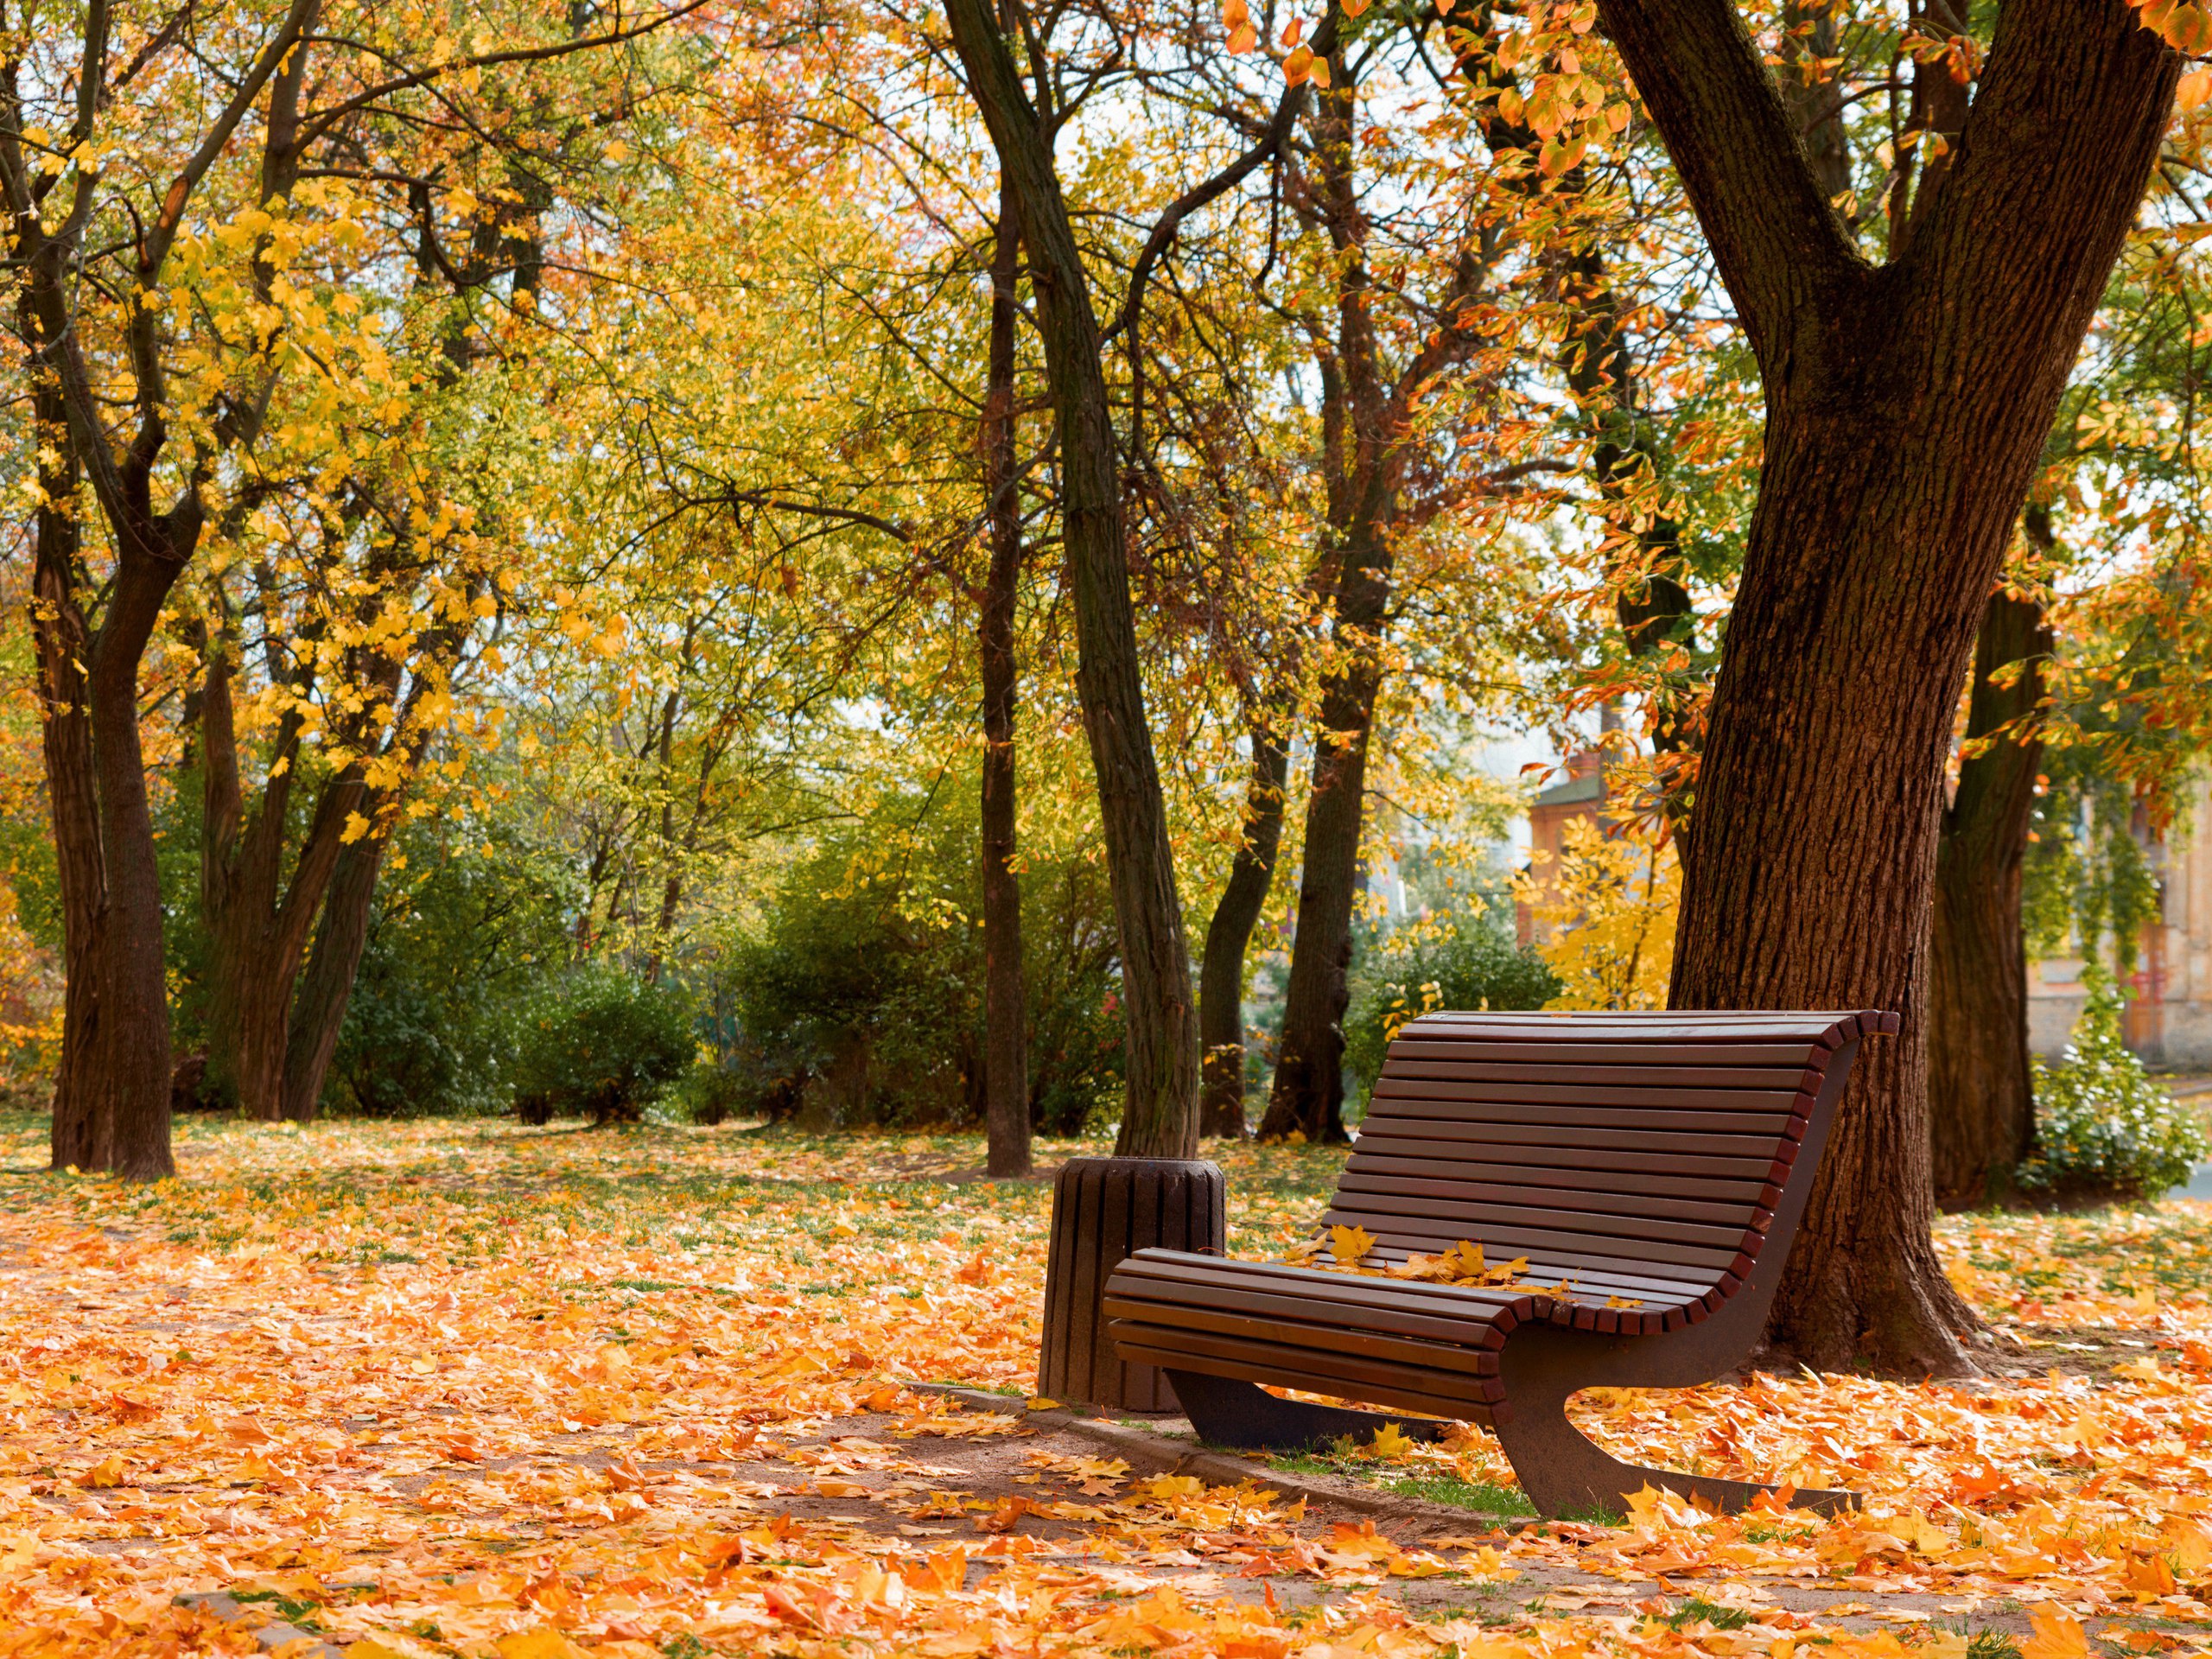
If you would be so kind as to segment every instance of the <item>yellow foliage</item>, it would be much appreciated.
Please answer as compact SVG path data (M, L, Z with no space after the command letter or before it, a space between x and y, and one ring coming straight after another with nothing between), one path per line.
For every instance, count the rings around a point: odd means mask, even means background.
M1671 839L1655 843L1629 832L1610 832L1592 820L1578 817L1563 825L1564 850L1557 857L1538 851L1530 871L1516 879L1516 897L1529 906L1543 957L1562 981L1563 990L1546 1006L1562 1009L1632 1009L1664 1007L1671 968L1681 880L1679 862Z

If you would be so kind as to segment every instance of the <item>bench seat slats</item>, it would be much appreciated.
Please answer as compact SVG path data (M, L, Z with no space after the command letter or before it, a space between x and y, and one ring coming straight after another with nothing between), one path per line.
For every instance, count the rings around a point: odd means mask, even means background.
M1143 1281L1147 1296L1165 1300L1189 1300L1199 1290L1248 1290L1257 1295L1288 1299L1304 1310L1299 1317L1345 1319L1342 1308L1370 1306L1457 1330L1459 1340L1497 1345L1486 1334L1510 1308L1514 1322L1533 1316L1533 1293L1501 1287L1471 1287L1335 1273L1281 1263L1255 1263L1149 1249L1125 1260L1126 1281ZM1699 1306L1713 1284L1671 1284L1640 1277L1589 1274L1577 1276L1577 1286L1597 1296L1617 1295L1637 1300L1642 1310L1656 1313ZM1560 1274L1548 1271L1539 1276L1555 1284Z
M1332 1363L1332 1357L1281 1344L1205 1338L1180 1329L1119 1321L1113 1327L1116 1346L1128 1358L1165 1368L1189 1369L1194 1357L1204 1357L1203 1369L1213 1375L1341 1395L1449 1419L1488 1424L1510 1409L1505 1402L1469 1398L1459 1392L1452 1374L1397 1367L1374 1382L1346 1376Z
M1753 1143L1742 1156L1670 1152L1662 1165L1646 1149L1616 1147L1559 1147L1472 1138L1446 1139L1432 1132L1432 1125L1408 1129L1373 1130L1362 1135L1362 1152L1472 1170L1511 1169L1513 1177L1540 1184L1559 1184L1557 1177L1580 1183L1600 1173L1605 1179L1634 1176L1660 1182L1656 1190L1666 1191L1666 1172L1679 1172L1684 1178L1764 1185L1778 1179L1768 1146Z
M1588 1046L1534 1037L1512 1040L1467 1035L1421 1022L1409 1022L1398 1039L1453 1044L1471 1065L1516 1063L1586 1065L1692 1065L1704 1068L1742 1066L1819 1071L1827 1063L1827 1052L1806 1042L1789 1044L1731 1043L1721 1046L1707 1042L1640 1043L1630 1048L1592 1045Z
M1263 1332L1249 1334L1160 1324L1147 1308L1141 1319L1116 1321L1116 1342L1127 1342L1131 1326L1151 1342L1173 1342L1185 1352L1291 1361L1296 1366L1296 1381L1278 1377L1291 1386L1321 1390L1345 1382L1371 1387L1401 1386L1424 1398L1439 1402L1446 1414L1464 1414L1466 1405L1493 1402L1504 1395L1501 1380L1395 1359L1382 1359L1310 1346L1300 1340L1286 1341ZM1277 1326L1277 1333L1302 1338L1304 1332L1284 1332Z
M1534 1227L1512 1229L1488 1228L1483 1242L1489 1257L1500 1260L1526 1255L1534 1267L1556 1267L1564 1271L1632 1273L1654 1279L1709 1287L1743 1258L1743 1251L1666 1244L1644 1251L1625 1243ZM1324 1225L1363 1225L1382 1243L1402 1250L1436 1253L1470 1236L1465 1224L1422 1221L1419 1217L1332 1209L1325 1214Z
M1721 1020L1700 1016L1688 1020L1616 1015L1567 1021L1545 1019L1494 1019L1467 1024L1430 1014L1408 1022L1399 1034L1418 1040L1455 1036L1462 1040L1579 1045L1602 1043L1620 1045L1701 1043L1721 1048L1733 1043L1787 1044L1796 1041L1832 1050L1849 1039L1833 1021L1822 1021L1818 1031L1783 1016L1754 1016Z
M1123 1303L1109 1297L1103 1306L1109 1317L1131 1317L1150 1324L1221 1333L1260 1340L1276 1340L1294 1332L1301 1345L1399 1364L1423 1364L1470 1376L1498 1375L1497 1351L1467 1344L1465 1332L1446 1322L1346 1307L1329 1310L1334 1315L1363 1314L1356 1324L1344 1316L1318 1321L1298 1317L1310 1312L1291 1298L1209 1287L1188 1287L1173 1301L1151 1297L1142 1303Z
M1535 1125L1467 1126L1424 1121L1394 1124L1375 1131L1377 1147L1406 1147L1405 1155L1444 1158L1476 1158L1571 1168L1615 1169L1675 1167L1676 1160L1709 1160L1713 1173L1746 1173L1788 1160L1794 1154L1777 1142L1783 1136L1780 1128L1768 1136L1682 1135L1652 1135L1637 1144L1624 1144L1621 1135L1597 1130L1548 1130Z
M1663 1214L1636 1216L1599 1207L1571 1208L1557 1202L1558 1194L1506 1191L1498 1196L1462 1199L1371 1192L1347 1194L1340 1190L1332 1207L1344 1213L1429 1218L1445 1230L1460 1230L1448 1243L1466 1237L1491 1249L1491 1238L1512 1231L1554 1233L1579 1243L1587 1240L1616 1241L1631 1249L1719 1249L1730 1255L1745 1246L1744 1234L1758 1228L1763 1213L1746 1205L1739 1217L1719 1222L1671 1219Z
M1812 1093L1792 1087L1784 1089L1618 1086L1570 1083L1500 1082L1466 1078L1464 1069L1449 1060L1403 1061L1394 1058L1384 1069L1380 1084L1384 1098L1395 1097L1396 1084L1435 1082L1450 1085L1449 1098L1474 1102L1603 1109L1615 1114L1666 1108L1706 1111L1794 1114L1797 1100Z
M1777 1090L1799 1092L1807 1075L1803 1064L1737 1067L1681 1065L1618 1065L1563 1061L1549 1064L1533 1061L1499 1062L1471 1057L1470 1046L1447 1043L1402 1043L1391 1052L1388 1064L1394 1069L1402 1062L1448 1062L1455 1077L1483 1085L1542 1084L1580 1089L1586 1096L1607 1094L1615 1088L1691 1088L1703 1090Z
M1380 1122L1389 1124L1399 1120L1459 1125L1476 1131L1484 1125L1513 1126L1573 1133L1594 1130L1605 1136L1604 1144L1618 1145L1630 1136L1639 1144L1650 1144L1649 1137L1670 1134L1730 1135L1757 1138L1783 1133L1798 1115L1782 1111L1739 1113L1715 1110L1651 1110L1638 1114L1591 1103L1543 1105L1473 1101L1455 1094L1446 1086L1415 1090L1401 1088L1376 1095L1371 1107Z
M1402 1155L1370 1156L1362 1154L1348 1166L1338 1185L1339 1202L1356 1192L1380 1192L1478 1201L1510 1194L1563 1208L1617 1211L1620 1213L1660 1215L1718 1223L1745 1220L1757 1209L1771 1209L1780 1194L1773 1182L1751 1178L1727 1179L1686 1175L1672 1179L1655 1173L1615 1170L1534 1169L1465 1159L1427 1159Z

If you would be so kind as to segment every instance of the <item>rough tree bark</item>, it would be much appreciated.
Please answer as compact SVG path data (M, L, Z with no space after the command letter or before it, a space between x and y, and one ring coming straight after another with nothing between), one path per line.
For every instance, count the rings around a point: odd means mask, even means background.
M1270 892L1284 821L1289 756L1288 738L1274 723L1262 718L1251 725L1252 769L1241 820L1241 839L1207 931L1200 976L1199 1020L1204 1060L1199 1131L1209 1137L1242 1139L1248 1130L1244 1105L1243 972L1249 940Z
M286 878L290 797L301 759L301 716L289 710L280 719L270 768L250 815L245 810L233 719L232 640L218 639L208 648L200 706L204 775L201 899L212 946L208 964L208 1084L246 1117L272 1122L283 1115L283 1085L293 992L313 925L340 858L346 819L366 803L358 766L326 782ZM397 688L396 664L380 689L388 696Z
M281 1116L292 1122L314 1120L339 1039L367 937L378 878L389 840L381 826L368 836L342 847L325 897L314 941L295 989L286 1035Z
M2043 668L2055 641L2040 604L1998 591L1987 601L1976 643L1966 736L1968 744L1952 802L1944 814L1936 863L1929 980L1929 1102L1931 1173L1936 1202L1948 1210L1973 1207L2011 1196L2014 1171L2035 1138L2029 1057L2022 881L2043 744L2030 723L2043 694ZM1999 670L2026 664L2008 685L1992 683Z
M1079 658L1076 684L1093 761L1121 950L1126 1039L1126 1103L1116 1150L1122 1156L1190 1157L1196 1150L1198 1046L1186 940L1160 782L1143 698L1116 441L1102 359L1102 334L1052 155L1052 111L1032 105L987 0L945 0L944 9L969 85L994 143L1027 259L1051 401L1058 418L1062 518L1073 594Z
M988 565L978 608L977 634L984 742L981 785L981 853L985 982L984 1073L988 1172L994 1176L1026 1176L1032 1166L1020 882L1015 869L1017 814L1015 726L1019 681L1014 640L1015 604L1023 551L1016 453L1015 386L1019 236L1011 192L1002 186L995 238L985 405L980 434L989 541Z
M1928 926L1946 753L1974 635L2075 353L2135 213L2165 126L2180 62L2120 0L2016 0L2002 9L1980 81L1943 175L1923 186L1904 251L1881 268L1864 260L1821 193L1789 112L1742 19L1727 0L1599 0L1599 12L1672 154L1759 364L1767 404L1763 472L1696 791L1698 852L1688 869L1670 996L1677 1007L1882 1007L1904 1013L1902 1039L1874 1046L1855 1071L1769 1327L1774 1346L1819 1367L1859 1360L1913 1374L1966 1370L1975 1319L1946 1281L1931 1248L1926 1083Z

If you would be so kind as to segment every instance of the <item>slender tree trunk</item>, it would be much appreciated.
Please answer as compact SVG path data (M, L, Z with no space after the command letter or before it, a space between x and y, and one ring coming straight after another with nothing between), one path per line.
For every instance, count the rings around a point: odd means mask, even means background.
M1253 764L1242 817L1239 844L1208 929L1200 977L1199 1018L1205 1058L1200 1133L1211 1137L1240 1139L1245 1135L1243 978L1249 942L1270 892L1285 816L1289 753L1288 738L1274 721L1255 719L1249 733Z
M1328 535L1338 544L1332 639L1336 660L1324 679L1306 823L1300 883L1278 1058L1260 1136L1273 1140L1297 1133L1312 1141L1343 1141L1342 1056L1366 801L1365 776L1390 588L1403 400L1388 397L1378 352L1355 168L1353 117L1356 88L1342 51L1332 56L1332 86L1313 105L1315 195L1338 260L1336 335L1332 359L1324 364L1324 465L1328 474Z
M97 793L84 664L90 651L84 616L75 597L80 533L72 505L77 491L58 398L48 385L35 393L35 431L40 435L41 500L35 513L35 549L30 621L40 689L42 748L62 913L65 990L63 1038L53 1103L50 1147L52 1167L94 1167L97 1158L88 1065L97 1031L104 906Z
M2166 124L2180 62L2119 0L2016 0L2004 7L1971 110L1941 180L1923 185L1904 257L1878 270L1866 264L1827 205L1756 45L1728 0L1599 0L1600 15L1664 137L1759 362L1768 405L1762 477L1697 785L1698 851L1688 871L1670 1000L1675 1007L1885 1008L1904 1014L1901 1039L1870 1045L1855 1070L1771 1316L1770 1341L1807 1363L1834 1368L1857 1359L1916 1375L1972 1369L1962 1340L1979 1324L1946 1281L1933 1250L1926 1085L1929 931L1945 760L1974 633L2076 353L2133 218Z
M1050 138L1027 94L988 0L944 0L970 91L990 132L1027 257L1052 404L1058 417L1062 514L1079 651L1077 686L1094 766L1120 946L1126 1036L1126 1103L1116 1150L1121 1155L1189 1157L1197 1148L1198 1039L1189 957L1162 791L1143 697L1115 435L1102 360L1102 340L1084 264L1054 168Z
M2027 1036L2026 963L2022 912L2023 865L2032 818L2042 738L2005 730L2033 717L2043 694L2042 667L2055 641L2040 605L1999 592L1987 601L1976 644L1964 756L1937 854L1929 986L1929 1101L1932 1176L1937 1203L1948 1210L1972 1207L2011 1197L2014 1171L2033 1142L2034 1118ZM1991 683L1999 671L2024 663L2026 669L2008 686Z
M325 1082L342 1031L346 1013L367 937L376 884L389 840L377 831L341 848L320 917L314 942L295 992L286 1036L282 1112L288 1121L309 1121L316 1117Z
M1023 550L1018 487L1014 404L1019 236L1011 192L1002 184L991 274L993 289L982 448L989 537L989 563L979 609L977 634L984 741L981 790L981 844L985 979L984 1088L988 1173L999 1176L1027 1175L1032 1165L1020 885L1014 866L1017 820L1015 724L1019 679L1014 642L1015 604Z

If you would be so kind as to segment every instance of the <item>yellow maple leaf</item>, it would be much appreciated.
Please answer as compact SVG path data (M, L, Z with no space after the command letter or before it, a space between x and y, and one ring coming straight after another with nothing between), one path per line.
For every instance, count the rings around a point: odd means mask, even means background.
M2055 1607L2034 1610L2030 1615L2033 1635L2020 1645L2023 1659L2085 1659L2088 1652L2088 1633L2080 1620Z
M1356 1265L1374 1249L1376 1240L1362 1227L1337 1224L1329 1229L1329 1250L1338 1263L1347 1266Z
M1396 1459L1404 1457L1411 1452L1414 1444L1413 1439L1397 1423L1386 1423L1375 1431L1370 1449L1376 1457L1382 1459Z
M78 1484L89 1489L111 1488L122 1484L127 1475L126 1465L119 1453L111 1453L108 1457L91 1467L78 1478Z
M412 1656L370 1636L352 1643L344 1650L344 1659L412 1659Z

